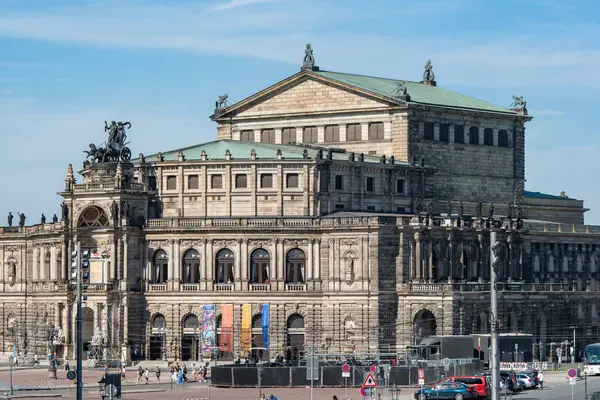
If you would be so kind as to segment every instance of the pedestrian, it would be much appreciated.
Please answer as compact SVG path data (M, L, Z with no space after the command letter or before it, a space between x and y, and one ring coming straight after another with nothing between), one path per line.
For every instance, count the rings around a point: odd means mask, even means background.
M39 364L39 357L37 353L34 356L34 368L38 368L37 367Z
M69 360L67 356L65 354L64 361L64 369L67 373L70 369L69 364Z
M160 378L161 372L160 368L157 364L155 367L155 373L157 380L157 382L160 382Z
M109 373L109 367L107 363L105 366L105 375Z
M177 377L177 384L182 384L184 383L183 374L183 369L179 369Z
M539 383L539 389L542 390L543 390L543 386L544 380L543 371L542 373L541 369L538 375Z
M148 385L149 383L149 372L147 368L144 371L145 385Z
M121 370L121 376L122 380L125 380L123 381L127 382L126 375L126 366L124 365L122 365Z
M142 367L141 364L138 368L138 374L137 383L140 383L142 380L143 374L144 372Z

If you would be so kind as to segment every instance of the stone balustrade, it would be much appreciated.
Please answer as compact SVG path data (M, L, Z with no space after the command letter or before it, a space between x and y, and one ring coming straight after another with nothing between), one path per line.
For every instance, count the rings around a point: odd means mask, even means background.
M270 291L270 284L266 283L262 284L258 283L254 283L250 284L250 291L257 292L265 292Z
M73 185L73 192L100 192L114 190L119 190L123 189L127 190L144 191L145 189L144 184L138 183L122 183L119 188L114 182L105 182L101 183L93 183L77 184Z
M285 286L285 290L287 291L296 292L307 291L306 284L302 283L288 283Z
M217 292L232 292L234 288L234 284L222 283L220 284L215 284L214 287Z
M149 291L152 292L166 292L167 290L167 284L165 283L161 283L163 284L150 284L149 287Z
M200 289L200 285L198 284L191 284L187 283L189 284L183 284L180 286L180 290L184 292L198 292Z
M429 294L446 292L489 292L491 288L489 283L412 283L407 286L410 293L425 293ZM515 282L511 283L505 282L497 283L497 288L498 292L564 292L577 290L572 284L566 283L529 283Z

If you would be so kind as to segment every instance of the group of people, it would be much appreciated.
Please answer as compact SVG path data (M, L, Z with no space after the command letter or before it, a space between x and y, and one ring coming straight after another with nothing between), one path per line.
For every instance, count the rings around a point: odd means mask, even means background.
M188 373L188 369L185 364L181 365L177 362L169 367L169 379L178 384L183 384L189 382ZM196 370L196 366L194 362L192 365L192 379L201 382L206 382L207 369L206 365L202 365L199 370ZM149 384L150 374L149 368L144 368L140 365L137 370L138 376L137 383L144 381L145 384ZM154 372L157 382L160 382L161 372L161 368L156 364Z

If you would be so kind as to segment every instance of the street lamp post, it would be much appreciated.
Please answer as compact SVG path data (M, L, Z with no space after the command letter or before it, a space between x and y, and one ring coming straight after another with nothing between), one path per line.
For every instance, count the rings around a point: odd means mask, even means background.
M57 379L56 362L55 352L54 345L54 340L56 336L56 328L49 322L46 329L48 344L48 358L49 362L48 371L50 379Z
M538 344L539 356L539 361L542 362L543 354L543 344L541 340L540 341Z
M573 330L573 351L571 352L572 362L576 362L576 351L577 353L576 344L576 326L570 326L569 328Z
M160 328L160 329L162 341L161 351L162 353L162 361L167 361L166 342L167 330L164 326Z

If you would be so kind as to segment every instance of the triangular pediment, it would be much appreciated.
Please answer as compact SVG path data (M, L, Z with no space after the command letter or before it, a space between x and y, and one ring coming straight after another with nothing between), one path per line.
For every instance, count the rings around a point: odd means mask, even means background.
M379 109L391 106L403 105L397 100L378 95L313 74L307 71L303 71L216 113L211 117L215 120L234 118L249 118L282 115L299 115L307 113L317 113L358 110Z

